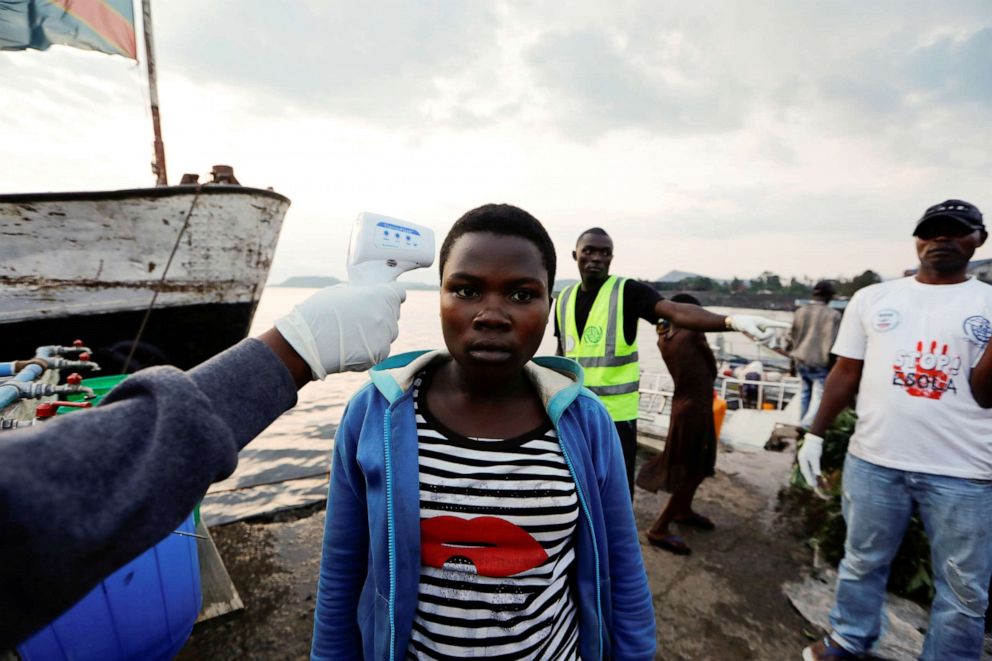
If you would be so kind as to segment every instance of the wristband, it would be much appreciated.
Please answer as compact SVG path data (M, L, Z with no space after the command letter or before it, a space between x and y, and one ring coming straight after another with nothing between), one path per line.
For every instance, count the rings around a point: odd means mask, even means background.
M8 377L16 375L15 368L15 362L11 361L12 362L0 362L0 377Z
M730 316L726 316L724 320L725 328L728 330L733 330L732 317Z

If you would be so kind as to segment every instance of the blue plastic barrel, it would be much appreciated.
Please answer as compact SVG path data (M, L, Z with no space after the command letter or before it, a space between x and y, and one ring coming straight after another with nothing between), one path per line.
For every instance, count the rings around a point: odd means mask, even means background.
M16 649L24 661L99 661L131 659L151 660L172 659L188 639L202 604L196 538L170 533L165 539L112 574L74 606ZM193 534L194 524L192 514L177 530Z

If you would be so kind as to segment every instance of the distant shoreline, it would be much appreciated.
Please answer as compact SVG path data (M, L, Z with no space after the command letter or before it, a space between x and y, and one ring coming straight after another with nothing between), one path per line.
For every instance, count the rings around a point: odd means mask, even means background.
M791 311L795 309L796 296L791 294L762 294L742 292L734 293L684 290L700 300L703 306L729 307L770 310ZM309 276L294 276L281 283L266 285L270 287L285 288L319 288L345 283L336 277ZM400 281L410 290L437 291L440 287L424 283ZM682 290L667 290L659 292L668 299ZM562 280L555 285L571 285L574 280Z
M280 283L270 283L265 286L269 287L284 288L299 288L316 289L339 284L347 284L346 282L334 277L312 276L294 276ZM424 283L400 281L408 290L439 290L438 286Z
M797 296L793 294L726 293L706 291L694 291L686 290L685 293L689 293L696 297L704 307L729 307L753 309L785 311L795 311ZM659 292L666 298L670 298L681 291L675 290Z

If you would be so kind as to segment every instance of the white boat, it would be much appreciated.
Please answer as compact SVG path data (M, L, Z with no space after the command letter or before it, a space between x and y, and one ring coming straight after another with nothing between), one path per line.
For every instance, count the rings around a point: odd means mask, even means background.
M85 192L53 192L0 195L0 347L4 359L29 358L40 344L69 344L78 337L95 350L95 359L108 371L132 371L151 364L170 363L187 369L246 336L268 273L289 199L270 190L240 186L230 166L214 166L211 182L200 184L194 175L185 175L179 186L168 186L160 123L149 0L142 0L145 58L154 142L155 188ZM139 59L131 0L77 0L71 4L29 0L9 7L0 23L0 50L45 49L56 43Z
M38 344L68 344L78 337L95 350L95 357L108 371L120 371L150 309L129 370L157 362L190 367L245 337L265 283L289 199L272 191L226 184L204 184L113 191L0 195L0 345L6 358L30 357Z

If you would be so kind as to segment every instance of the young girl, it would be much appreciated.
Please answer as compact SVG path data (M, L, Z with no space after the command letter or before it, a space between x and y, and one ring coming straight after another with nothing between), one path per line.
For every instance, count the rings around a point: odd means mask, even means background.
M531 360L545 333L555 272L555 249L542 225L528 213L510 205L487 205L466 213L451 229L440 251L442 330L447 350L398 355L373 368L370 384L357 393L346 410L335 441L312 651L313 659L493 658L508 659L653 659L655 647L654 615L629 499L619 441L606 409L582 385L581 367L569 359L550 357Z

